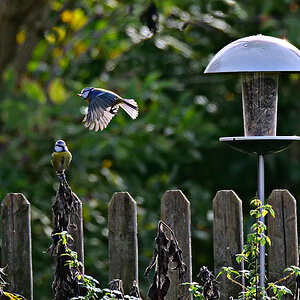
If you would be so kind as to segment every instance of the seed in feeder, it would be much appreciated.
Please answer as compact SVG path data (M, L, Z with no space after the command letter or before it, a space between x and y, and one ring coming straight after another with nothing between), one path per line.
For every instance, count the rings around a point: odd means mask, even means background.
M277 81L272 78L266 77L262 74L256 75L258 74L244 75L242 84L243 90L243 102L245 136L276 136L277 105Z

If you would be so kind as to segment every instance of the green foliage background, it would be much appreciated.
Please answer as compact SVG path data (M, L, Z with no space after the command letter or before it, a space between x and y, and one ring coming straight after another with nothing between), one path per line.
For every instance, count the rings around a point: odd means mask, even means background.
M238 76L215 76L203 75L204 70L213 54L235 39L259 33L287 39L300 48L300 13L298 1L288 0L262 1L206 0L172 0L156 1L159 18L157 32L153 35L142 17L151 1L98 1L86 0L74 1L57 0L46 1L49 24L37 33L38 38L22 72L17 63L25 52L19 51L25 45L31 27L21 21L15 37L17 50L2 70L0 117L0 199L10 192L23 192L32 204L32 222L34 285L35 299L50 299L53 268L53 259L42 252L51 244L51 203L57 190L57 179L49 161L56 139L65 139L74 157L67 174L68 180L73 190L84 203L85 257L86 272L98 279L103 287L107 284L108 259L107 246L107 205L114 191L129 191L138 204L140 270L142 274L152 253L157 222L160 217L160 200L166 190L180 188L191 202L192 216L193 267L195 275L202 265L208 265L212 270L212 199L219 189L234 189L243 200L245 213L256 190L256 158L235 152L217 141L222 136L243 135L240 82ZM124 97L137 99L141 112L137 120L133 121L121 110L104 132L90 132L81 125L86 104L75 95L87 86L102 87L116 92ZM289 151L268 157L266 167L266 195L274 188L288 188L296 198L300 195L299 146L295 144ZM299 74L281 76L279 91L278 135L299 135ZM150 284L140 275L141 287L145 291Z

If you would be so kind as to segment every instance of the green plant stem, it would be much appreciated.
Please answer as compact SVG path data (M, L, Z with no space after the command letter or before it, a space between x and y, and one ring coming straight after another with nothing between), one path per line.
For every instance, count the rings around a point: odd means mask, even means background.
M254 296L252 292L248 290L248 288L239 282L234 279L230 277L227 277L229 280L238 285L245 291L248 291Z
M274 281L274 285L275 285L287 279L296 273L294 272L292 272L286 276L285 277L280 279L275 282ZM266 290L270 289L271 286L269 285L265 290L268 291Z
M241 287L242 287L243 290L248 290L247 287L242 284L234 279L230 277L227 277L229 280L238 285Z
M259 278L257 278L258 270L258 261L259 257L258 259L259 247L259 243L260 242L256 243L256 249L255 254L256 252L255 259L255 268L256 284L256 298L257 300L259 299L258 296L258 284ZM258 239L258 233L256 230L256 239ZM257 217L256 221L257 223L259 219Z

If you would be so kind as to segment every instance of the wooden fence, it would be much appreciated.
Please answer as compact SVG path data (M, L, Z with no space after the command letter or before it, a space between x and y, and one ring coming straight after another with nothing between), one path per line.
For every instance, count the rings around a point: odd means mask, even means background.
M7 280L10 284L7 289L24 295L28 299L33 299L32 262L31 253L30 204L22 194L8 194L1 205L2 225L2 266L7 265ZM138 281L138 247L137 212L136 203L129 193L114 193L109 205L108 223L109 237L109 279L122 278L125 293L128 292L134 280ZM274 190L267 201L272 205L276 215L276 219L270 218L268 222L268 234L273 244L268 250L268 263L267 268L270 280L274 281L283 277L283 270L290 265L298 265L298 244L296 202L292 195L286 190ZM242 202L234 192L230 190L218 191L213 201L213 230L215 273L216 275L223 266L232 266L238 269L243 268L236 263L235 255L241 252L243 244L243 233ZM161 202L161 219L173 229L183 253L184 261L188 268L187 281L192 282L191 231L191 220L190 203L181 191L175 190L165 192ZM177 271L173 271L170 275L172 283L167 296L167 300L176 300L180 296L184 295L183 300L188 298L188 291L178 286ZM230 295L236 297L241 289L222 277L218 279L220 285L221 299L228 299ZM82 226L82 218L73 221L78 225L72 235L77 242L73 245L83 259ZM287 284L293 291L295 279L291 279Z

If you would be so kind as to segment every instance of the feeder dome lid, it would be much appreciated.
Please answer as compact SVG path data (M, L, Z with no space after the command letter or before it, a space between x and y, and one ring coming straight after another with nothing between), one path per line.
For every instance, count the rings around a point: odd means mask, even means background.
M268 36L260 35L256 35L239 39L229 44L220 50L212 59L203 73L224 73L247 72L291 72L293 73L300 72L300 50L286 40Z

